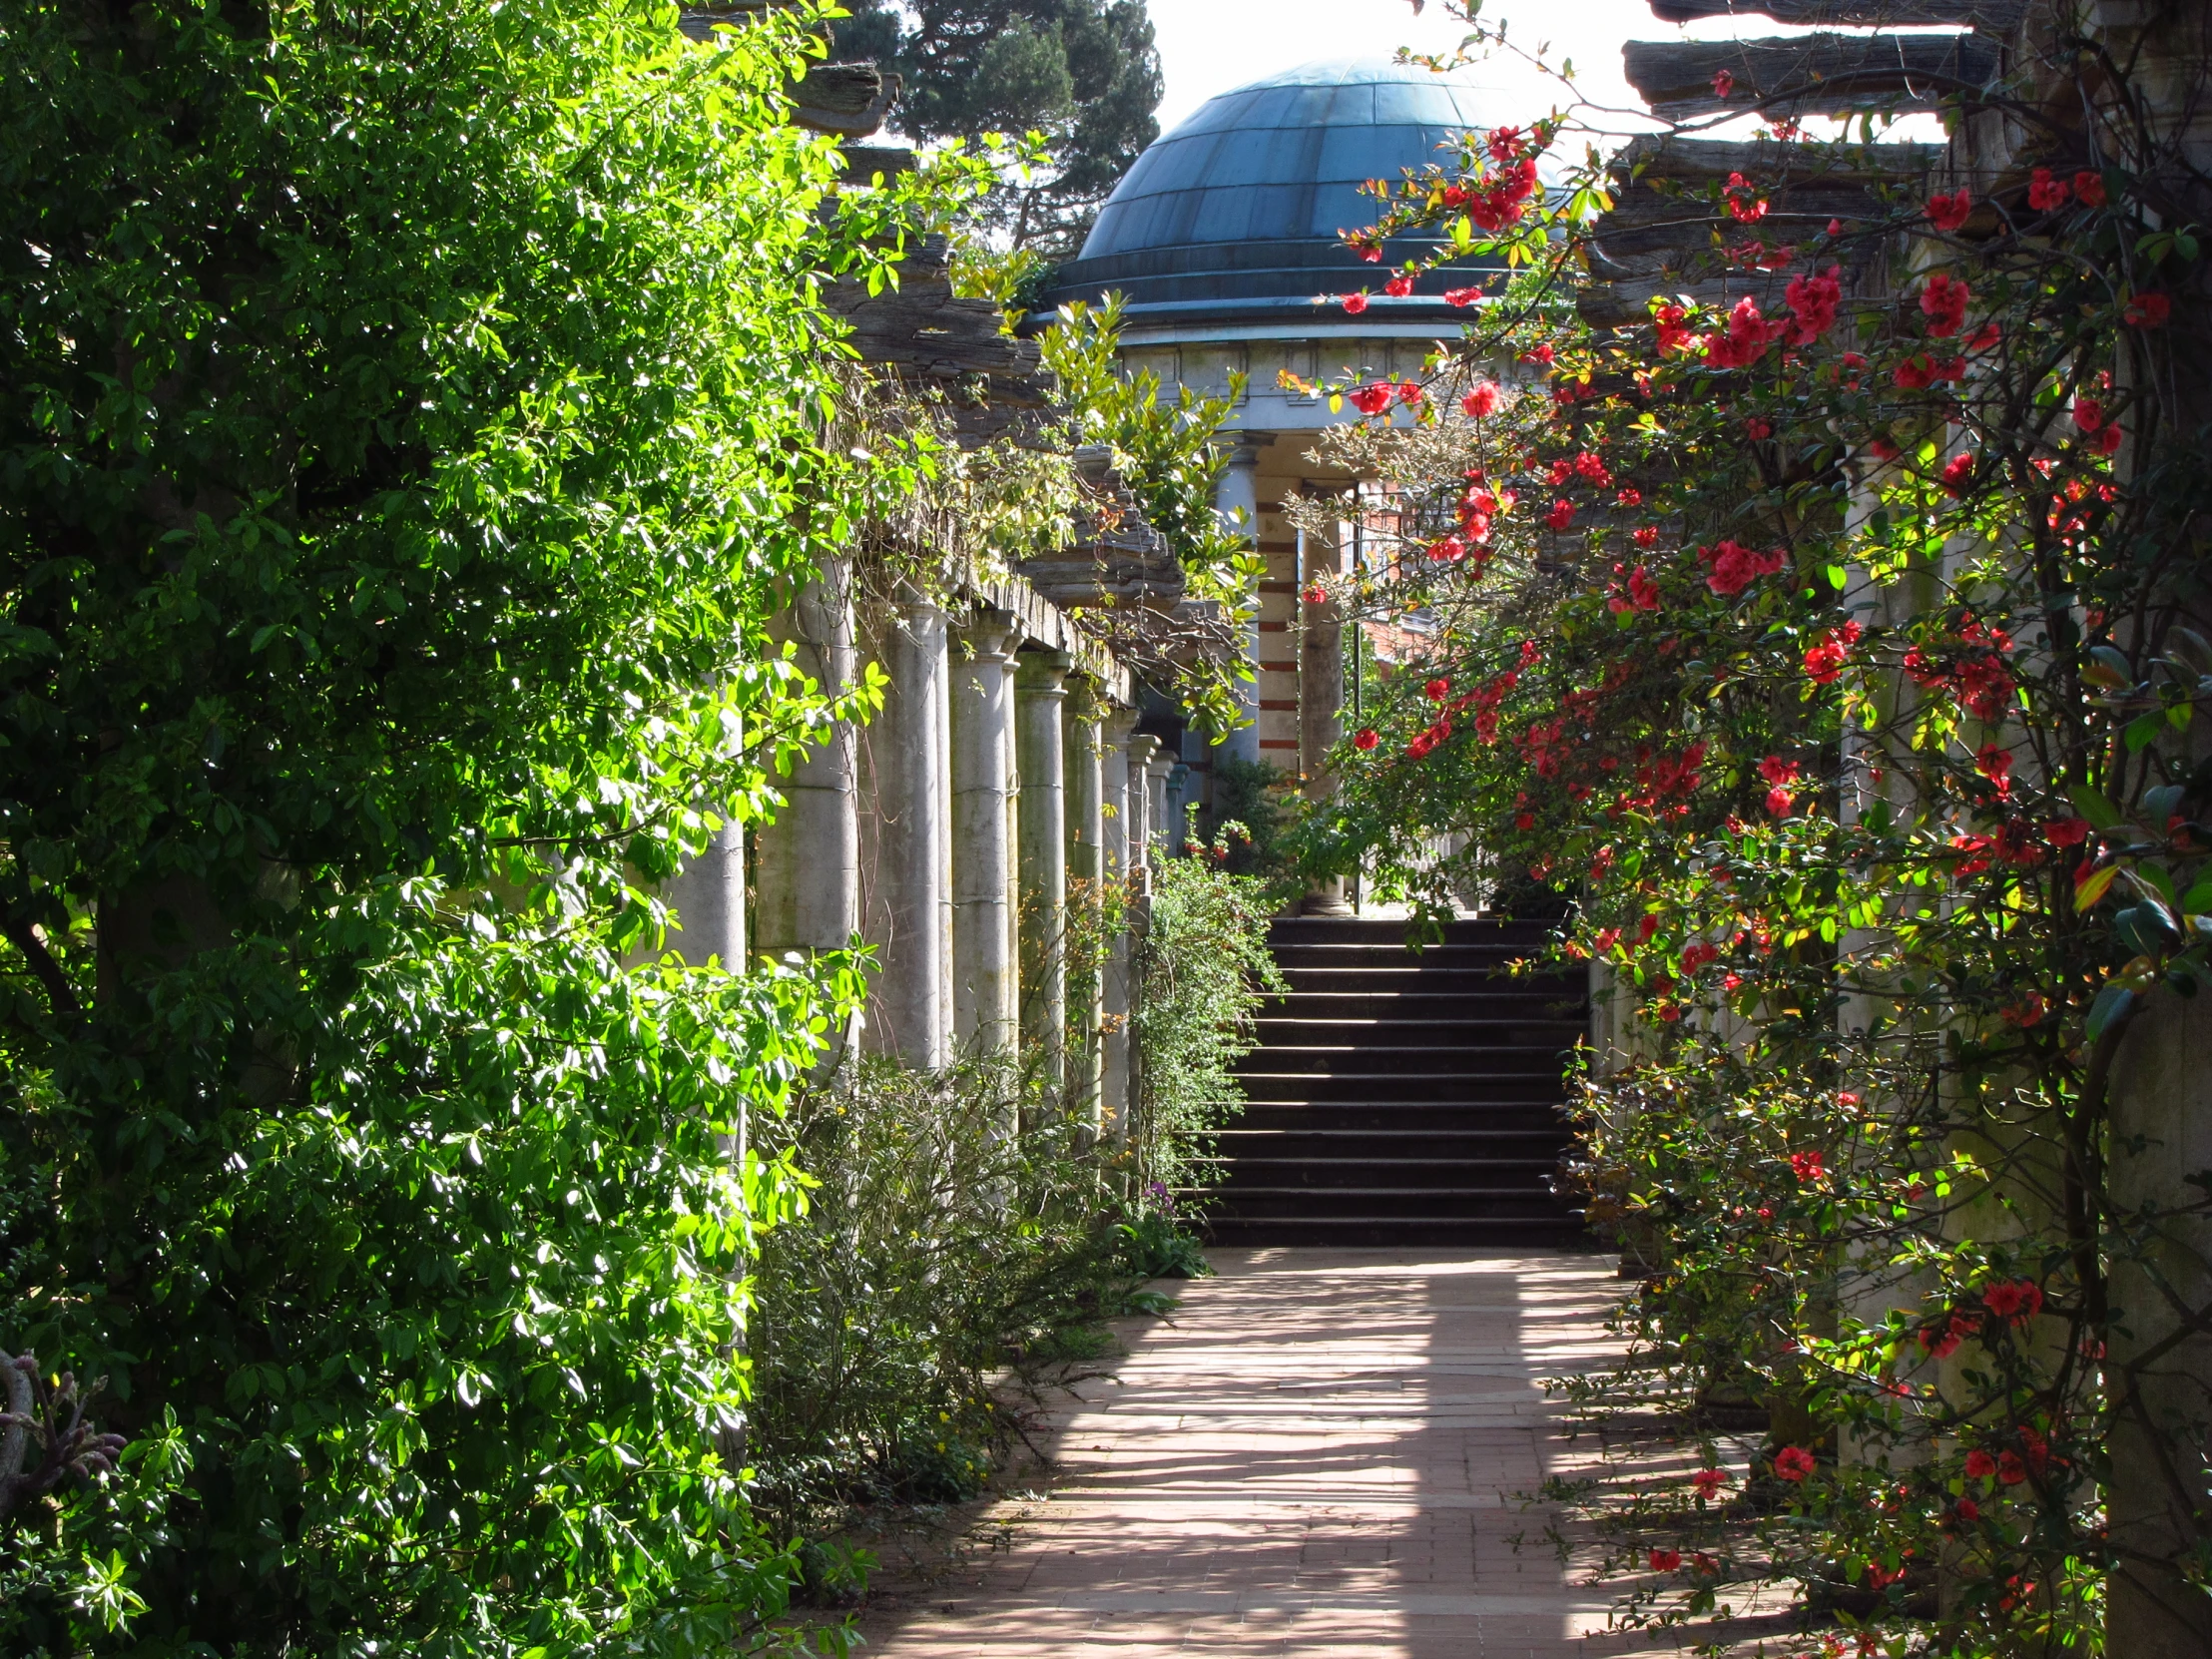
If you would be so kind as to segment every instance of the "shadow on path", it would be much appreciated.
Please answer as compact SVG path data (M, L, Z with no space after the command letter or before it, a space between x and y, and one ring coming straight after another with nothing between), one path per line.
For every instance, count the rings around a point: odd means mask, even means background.
M1525 1253L1252 1249L1213 1252L1222 1277L1188 1286L1173 1323L1145 1327L1114 1380L1088 1382L1054 1421L1052 1499L1031 1507L1011 1546L881 1627L862 1624L882 1659L1138 1659L1151 1655L1357 1655L1382 1659L1526 1659L1675 1651L1668 1639L1604 1635L1609 1592L1575 1585L1542 1538L1546 1516L1516 1502L1574 1456L1539 1380L1599 1364L1609 1351L1601 1320L1620 1290L1609 1257Z

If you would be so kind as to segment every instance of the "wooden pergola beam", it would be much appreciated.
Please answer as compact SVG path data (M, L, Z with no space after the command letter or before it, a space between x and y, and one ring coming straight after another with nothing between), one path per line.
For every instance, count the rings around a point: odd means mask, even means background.
M1626 77L1658 117L1683 121L1733 113L1847 115L1879 109L1922 112L1987 87L1998 74L1998 53L1992 43L1974 35L1815 35L1739 41L1628 42L1622 47ZM1715 91L1716 78L1726 71L1735 82L1725 99Z
M1649 0L1654 16L1663 22L1682 23L1715 17L1764 16L1789 24L1870 27L1965 27L1992 34L2007 34L2023 20L2026 0Z

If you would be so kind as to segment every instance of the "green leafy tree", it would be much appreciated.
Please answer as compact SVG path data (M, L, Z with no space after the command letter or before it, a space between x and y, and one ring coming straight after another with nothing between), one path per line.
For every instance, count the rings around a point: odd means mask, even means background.
M721 822L771 805L764 760L833 711L763 647L763 616L902 473L818 443L835 386L818 276L877 265L926 183L827 212L829 148L783 124L783 90L821 19L805 9L694 46L644 0L392 0L385 4L24 1L0 15L0 59L13 92L0 119L0 1349L109 1380L95 1416L129 1440L118 1475L19 1508L0 1537L0 1645L12 1653L429 1654L723 1651L780 1606L791 1562L752 1530L727 1450L742 1419L749 1236L802 1202L793 1170L727 1156L749 1104L777 1104L858 983L851 971L625 970L666 919L652 888Z
M1155 116L1164 88L1150 19L1141 0L925 0L902 8L881 0L860 0L834 29L834 51L842 58L872 58L900 72L905 83L897 124L914 140L976 140L986 133L1042 133L1056 161L993 196L991 224L1014 245L1060 259L1076 253L1104 201L1159 130Z

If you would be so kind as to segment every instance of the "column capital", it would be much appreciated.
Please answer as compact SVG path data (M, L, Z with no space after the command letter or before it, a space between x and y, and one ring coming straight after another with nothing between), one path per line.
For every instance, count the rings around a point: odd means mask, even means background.
M1013 664L1020 635L1019 620L1011 614L991 608L981 608L955 627L956 636L974 659L1006 666Z
M1104 708L1101 721L1103 741L1110 749L1124 750L1129 747L1139 718L1138 711L1110 703Z
M1024 696L1058 699L1067 695L1066 678L1073 665L1073 658L1066 653L1057 651L1022 652L1017 659L1016 687Z
M899 580L892 596L892 603L902 618L912 622L926 622L932 619L945 617L945 610L932 595L909 581Z
M1161 748L1160 738L1152 734L1139 733L1128 739L1127 747L1132 766L1150 771L1155 756Z

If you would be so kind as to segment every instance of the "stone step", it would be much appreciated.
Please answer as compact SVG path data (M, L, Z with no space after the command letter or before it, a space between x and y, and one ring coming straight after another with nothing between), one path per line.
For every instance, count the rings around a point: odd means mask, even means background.
M1438 967L1424 969L1401 963L1397 965L1330 965L1285 968L1286 981L1293 992L1359 993L1364 994L1415 992L1428 995L1474 996L1538 991L1579 1002L1586 997L1586 984L1579 978L1549 975L1520 979L1507 977L1487 969Z
M1502 1176L1478 1186L1463 1183L1454 1187L1412 1187L1398 1184L1355 1186L1336 1188L1247 1186L1220 1192L1214 1214L1249 1221L1276 1219L1299 1221L1331 1217L1408 1215L1438 1218L1508 1217L1525 1220L1557 1219L1565 1211L1549 1190L1547 1178L1532 1173Z
M1303 1010L1293 1013L1262 1012L1256 1024L1266 1048L1393 1048L1424 1047L1458 1053L1471 1064L1481 1064L1500 1049L1532 1048L1552 1055L1569 1051L1588 1026L1580 1019L1545 1019L1537 1008L1518 1012L1462 1008L1455 1017L1438 1019L1314 1017Z
M1247 1103L1225 1132L1290 1132L1358 1135L1374 1133L1436 1134L1542 1133L1568 1138L1556 1100L1535 1099L1493 1102L1439 1101L1435 1099L1389 1100L1371 1098L1346 1101L1264 1100Z
M1449 1162L1496 1159L1512 1162L1538 1161L1549 1167L1572 1139L1558 1122L1534 1127L1387 1128L1366 1125L1339 1127L1248 1126L1242 1119L1216 1136L1221 1157L1241 1169L1303 1161L1341 1166L1360 1158L1393 1163L1427 1160Z
M1548 1217L1438 1217L1400 1213L1391 1215L1249 1219L1225 1214L1209 1217L1204 1225L1210 1243L1223 1247L1421 1248L1455 1249L1533 1245L1598 1252L1600 1245L1590 1238L1578 1216Z
M1248 1101L1257 1104L1365 1105L1387 1100L1417 1099L1437 1104L1472 1106L1558 1101L1563 1095L1556 1067L1548 1071L1536 1068L1470 1074L1372 1070L1361 1072L1274 1071L1242 1070L1237 1076ZM1260 1056L1248 1057L1247 1065Z

